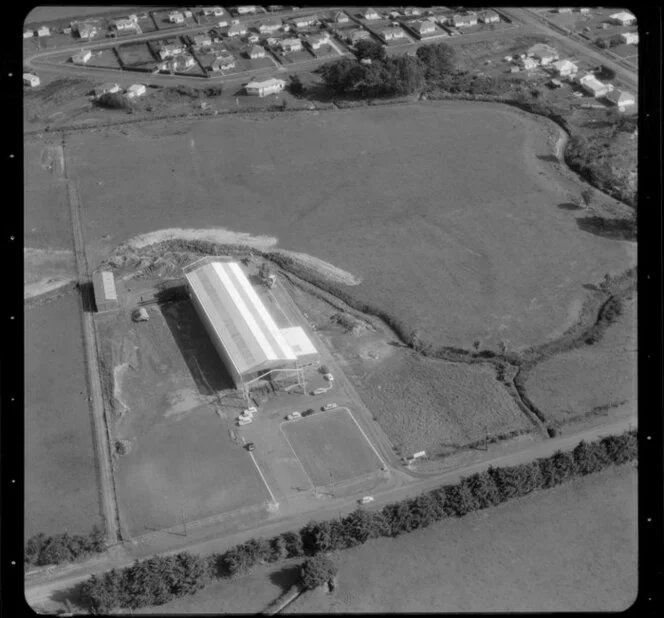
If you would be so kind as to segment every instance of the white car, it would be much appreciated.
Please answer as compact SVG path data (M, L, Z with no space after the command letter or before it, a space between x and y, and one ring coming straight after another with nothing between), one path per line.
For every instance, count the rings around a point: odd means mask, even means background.
M286 419L289 420L293 420L299 418L301 418L301 414L298 410L287 415Z
M237 421L238 425L241 426L249 424L253 422L253 419L251 418L238 418Z
M329 404L325 404L322 408L323 411L325 411L336 408L338 404L334 403L327 403Z
M323 375L324 379L325 379L330 382L334 380L334 378L332 374L331 373L327 373Z
M361 504L366 504L370 503L374 501L374 497L372 496L366 496L357 501Z
M323 388L318 388L313 391L312 390L312 395L320 395L325 393L329 389Z

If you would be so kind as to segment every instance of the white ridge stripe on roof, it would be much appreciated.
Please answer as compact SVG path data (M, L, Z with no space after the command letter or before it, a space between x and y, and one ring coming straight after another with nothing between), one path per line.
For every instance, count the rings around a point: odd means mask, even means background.
M237 279L265 324L281 349L282 353L286 359L296 360L296 356L288 344L278 328L272 317L269 313L237 263L233 262L228 264L229 268L233 271Z
M260 327L244 301L231 278L220 263L214 263L213 267L222 281L233 302L241 314L250 330L268 359L275 359L279 358L274 350L267 340ZM242 281L242 276L238 279L236 274L237 281Z

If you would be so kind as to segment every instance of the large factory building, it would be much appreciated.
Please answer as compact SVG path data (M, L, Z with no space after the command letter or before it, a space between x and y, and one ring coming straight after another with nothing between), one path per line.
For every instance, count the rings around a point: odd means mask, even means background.
M296 377L299 383L305 388L303 370L297 354L290 346L237 262L223 261L219 258L204 258L185 268L184 272L192 300L196 309L237 388L242 388L247 397L249 384L270 372L274 375L289 374Z

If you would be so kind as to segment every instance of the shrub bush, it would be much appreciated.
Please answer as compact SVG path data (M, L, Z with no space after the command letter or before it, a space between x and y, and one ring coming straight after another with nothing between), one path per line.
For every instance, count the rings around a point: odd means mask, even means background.
M308 559L301 565L300 572L301 584L305 590L313 590L331 581L337 575L338 569L330 559L323 555L319 555Z
M95 525L89 535L71 535L64 533L48 537L42 533L33 536L27 541L24 557L25 565L43 566L51 564L55 565L67 562L71 562L91 554L104 552L106 548L103 530Z

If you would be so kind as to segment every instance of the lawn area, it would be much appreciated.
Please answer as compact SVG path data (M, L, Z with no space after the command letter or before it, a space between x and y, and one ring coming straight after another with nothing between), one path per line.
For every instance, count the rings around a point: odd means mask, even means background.
M611 411L628 415L636 413L637 395L637 330L636 326L637 302L635 297L626 303L622 315L617 322L609 327L604 336L598 343L558 355L536 366L530 374L526 383L527 394L548 419L565 423L594 413L604 415Z
M153 68L158 64L146 43L132 43L119 45L117 49L125 67Z
M94 524L101 524L99 494L81 329L79 296L75 292L25 312L25 526L24 535L26 539L39 532L54 534L63 532L87 534Z
M87 65L88 66L107 68L120 69L121 67L115 52L112 48L106 48L94 52Z
M484 439L486 430L490 436L504 434L513 431L529 431L533 425L498 381L492 368L425 359L400 350L386 359L355 384L363 400L391 440L406 456L425 449L429 455L448 453L463 446Z
M123 522L132 535L179 524L183 520L192 521L265 502L268 494L250 456L230 436L234 427L230 415L217 412L211 389L223 389L228 386L226 372L190 301L180 301L166 305L162 309L152 308L150 321L136 325L123 313L104 317L99 323L107 398L113 400L114 438L130 442L130 452L118 460L116 466L120 506Z
M364 437L347 410L342 409L318 413L295 422L286 422L281 425L281 429L315 486L324 486L348 480L376 471L381 467L381 463L371 446Z
M635 601L637 590L637 474L631 465L616 468L455 520L445 521L394 539L373 540L361 547L338 553L334 558L339 567L339 590L331 595L321 592L307 593L283 612L287 614L305 613L528 612L611 612L625 610Z
M129 135L109 131L100 150L97 136L81 133L70 136L71 174L79 183L89 225L85 232L92 252L104 246L101 235L110 234L118 244L136 234L167 228L225 228L240 232L277 236L281 247L312 254L364 279L361 284L346 290L360 301L380 307L433 344L469 347L478 339L482 347L496 349L501 339L513 350L556 336L572 324L585 293L583 285L601 280L606 272L621 272L635 262L635 246L581 230L575 213L558 207L581 189L574 179L558 175L547 159L552 153L552 128L496 104L444 103L394 106L312 114L284 114L273 117L228 117L132 128Z

